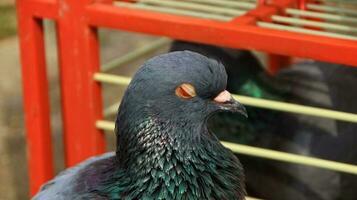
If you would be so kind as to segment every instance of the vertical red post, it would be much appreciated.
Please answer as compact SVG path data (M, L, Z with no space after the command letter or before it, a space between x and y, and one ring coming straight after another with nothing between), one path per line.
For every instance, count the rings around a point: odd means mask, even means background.
M306 10L306 6L307 0L299 0L298 3L298 8L302 10Z
M292 62L291 57L287 56L278 55L274 54L268 54L268 70L271 74L275 74L281 69L289 66L291 63Z
M50 119L49 108L48 85L46 70L44 43L42 20L33 18L26 6L25 1L17 0L17 13L19 28L20 47L22 68L23 91L24 97L24 105L25 119L26 135L28 154L30 185L30 190L31 196L35 194L43 183L53 177L53 162L51 140Z
M59 0L60 15L57 26L57 32L59 48L60 73L61 79L62 105L62 111L64 127L64 135L66 162L66 166L71 166L91 156L103 153L105 149L105 138L103 132L95 128L95 121L102 118L102 103L100 85L93 80L93 74L99 70L99 48L96 28L90 27L87 23L84 10L91 0Z
M260 6L262 6L266 4L266 0L258 0L257 3L257 7Z

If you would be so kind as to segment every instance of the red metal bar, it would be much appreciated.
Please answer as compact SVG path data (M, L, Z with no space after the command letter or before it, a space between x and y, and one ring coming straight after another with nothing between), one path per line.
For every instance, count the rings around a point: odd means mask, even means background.
M268 71L272 74L276 74L280 69L285 68L291 65L292 60L291 57L287 56L283 56L275 54L268 54Z
M297 0L271 0L273 1L269 4L272 5L273 5L277 7L277 8L284 9L288 7L296 7L297 5Z
M235 48L249 49L253 49L281 55L309 58L342 64L357 66L357 41L349 40L337 39L326 37L276 30L245 25L238 26L230 22L222 22L204 19L200 19L184 16L178 16L161 13L112 6L100 4L94 4L87 7L87 11L86 16L88 16L89 23L95 26L99 26L149 34L166 36L174 38Z
M279 13L279 9L275 6L267 5L263 6L260 6L255 9L248 12L247 15L255 17L255 22L259 21L271 21L271 16ZM254 24L251 25L255 25L255 23Z
M26 9L22 1L17 1L17 13L19 28L20 47L22 68L22 73L24 100L25 121L29 168L30 186L30 191L31 195L35 194L38 190L41 184L53 177L53 164L51 138L48 89L48 84L46 70L44 44L42 20L33 18Z
M262 6L266 4L266 0L258 0L257 2L257 6Z
M306 10L306 3L309 1L305 0L298 0L298 8L302 10Z
M45 18L56 19L58 16L59 11L57 1L55 0L19 0L17 1L21 1L24 6L25 6L25 10L28 12L31 12L31 15L37 17L41 18Z
M85 14L83 9L90 2L83 0L79 1L64 0L60 0L59 5L61 16L58 20L57 30L58 32L59 54L62 98L62 111L64 127L64 135L66 162L66 166L71 166L91 156L103 153L105 149L105 139L102 131L96 129L95 124L96 120L102 119L102 103L100 85L93 80L93 74L99 70L99 49L98 44L97 31L94 27L89 27L84 18Z
M96 3L101 3L112 4L114 0L95 0Z

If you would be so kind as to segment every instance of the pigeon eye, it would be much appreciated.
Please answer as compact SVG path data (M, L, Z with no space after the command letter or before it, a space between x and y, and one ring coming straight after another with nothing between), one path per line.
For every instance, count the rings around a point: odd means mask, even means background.
M193 85L186 83L184 83L182 84L176 88L175 92L176 96L177 96L184 99L189 99L195 97L196 95L195 89Z

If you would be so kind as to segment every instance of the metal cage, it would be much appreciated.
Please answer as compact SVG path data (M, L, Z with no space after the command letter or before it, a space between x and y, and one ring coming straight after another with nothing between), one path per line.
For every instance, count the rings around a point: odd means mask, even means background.
M349 65L357 67L357 15L347 8L337 8L321 1L310 2L289 0L254 1L250 0L233 1L229 0L125 0L121 1L103 0L17 0L17 10L19 30L23 81L25 116L29 161L31 195L35 194L43 183L54 176L53 166L48 89L46 73L43 20L48 19L55 21L57 34L64 134L66 166L72 166L90 156L103 153L105 149L104 129L110 130L114 127L111 122L103 121L101 90L101 82L126 84L131 79L101 72L100 68L97 29L103 27L162 36L178 39L235 48L260 50L269 54L270 71L274 73L285 63L289 62L290 57L301 57ZM357 166L324 160L229 143L223 143L228 147L239 153L320 167L350 173L357 174ZM265 100L261 100L242 96L234 96L245 104L273 109L336 119L357 123L357 114L347 113Z

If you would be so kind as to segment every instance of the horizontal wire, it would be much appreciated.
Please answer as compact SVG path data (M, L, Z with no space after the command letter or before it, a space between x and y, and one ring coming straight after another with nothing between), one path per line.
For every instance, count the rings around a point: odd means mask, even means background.
M252 9L256 7L256 2L254 1L247 1L249 0L244 1L240 1L222 0L181 0L184 1L193 2L207 4L215 5L220 6L233 8L233 7L249 9Z
M341 25L332 23L320 22L311 20L303 19L296 18L283 16L273 15L272 18L273 21L283 23L287 23L297 25L308 26L312 26L320 28L335 30L340 31L353 32L357 32L357 28L345 25Z
M246 11L220 7L218 6L206 5L190 2L209 3L214 1L212 0L184 0L186 1L168 0L164 1L160 0L141 0L140 3L125 3L121 2L116 4L120 6L143 9L167 13L171 14L184 15L204 18L224 21L228 21L232 20L234 16L239 16L245 14ZM357 37L350 35L320 31L295 27L291 27L263 22L258 22L258 26L263 27L296 32L344 39L356 40ZM355 28L347 26L333 24L331 23L315 22L303 19L286 18L282 18L282 16L275 17L275 20L285 22L304 25L304 24L318 27L329 28L335 30L351 31L356 32ZM336 15L317 12L294 9L289 8L285 10L289 14L313 17L319 17L319 18L337 21L353 22L357 23L357 18ZM253 7L255 5L247 3L247 7ZM215 1L215 5L217 5L219 1ZM170 6L168 7L157 7L159 6ZM186 9L195 9L198 11L190 10ZM242 2L232 2L233 3L241 3ZM223 4L223 1L219 3ZM149 4L155 4L153 5L147 5ZM218 15L220 14L226 14L224 15Z
M350 17L333 14L322 13L320 12L309 11L296 9L289 8L285 10L287 14L303 16L308 17L314 17L329 20L331 20L343 22L357 23L357 18Z
M224 15L235 16L245 14L243 13L247 12L241 9L233 8L228 8L217 6L206 4L198 3L194 3L186 1L168 0L162 1L164 0L139 0L138 2L146 4L162 6L163 7L169 7L179 9L185 9L203 12L208 12L216 14L220 14Z
M350 15L357 15L357 10L350 9L338 7L336 6L329 6L325 5L313 4L310 3L306 5L308 9L320 11L330 12L334 13L338 13Z
M236 10L231 8L238 7L248 9L254 9L255 7L254 2L223 1L209 0L186 0L182 1L172 0L168 0L164 1L160 0L140 0L139 3L132 3L116 2L115 4L119 6L142 9L161 12L173 14L184 15L211 19L218 20L228 21L232 19L226 16L218 15L216 14L225 14L235 16L239 16L245 14L247 10ZM289 8L285 10L288 14L305 16L310 17L315 17L329 20L342 21L348 22L357 23L357 18L347 16L343 16L329 13L325 13ZM347 13L353 13L353 10L332 7L313 4L306 5L311 8L316 10L329 11L339 11ZM154 5L166 6L170 7L158 7ZM198 13L191 10L196 10L201 11ZM218 7L221 6L226 6L226 8L222 7ZM219 5L219 6L211 6L213 5ZM153 5L147 5L149 4L155 4Z
M104 72L109 71L117 67L119 67L129 63L141 57L161 48L171 43L171 40L167 38L160 38L149 44L130 52L129 53L118 58L114 59L107 63L101 66L101 71Z
M99 120L97 121L96 122L96 128L107 131L114 131L115 127L115 123L111 121L103 120Z
M256 197L245 196L245 200L261 200L263 199L254 198Z
M120 101L118 102L113 104L104 109L104 117L108 117L113 115L116 114L120 105Z
M333 110L314 107L301 105L276 101L269 100L250 97L246 96L236 95L233 94L232 96L243 104L256 107L287 112L308 115L318 117L326 118L343 121L355 123L357 123L357 114L338 111Z
M322 159L307 156L303 156L295 154L277 151L268 149L249 146L247 145L237 144L229 142L221 141L222 144L227 148L232 150L233 152L246 155L257 157L286 162L304 165L316 167L335 171L353 174L357 175L357 166L349 164L338 162ZM115 127L115 123L110 121L100 120L96 122L96 128L108 131L113 131Z
M208 19L222 21L229 21L233 19L233 17L215 14L205 13L196 11L192 11L180 9L172 8L166 8L138 3L132 3L116 2L115 5L122 7L137 9L141 9L151 11L160 12L169 14L180 15L195 17Z
M357 123L357 114L343 112L320 108L300 105L296 104L282 102L262 99L245 96L237 95L233 94L232 96L243 104L245 105L274 110L277 110L287 112L302 114L319 117L332 119L344 121L349 122ZM131 78L129 77L109 74L101 73L95 73L94 78L95 80L100 82L113 84L124 85L129 85Z
M340 4L346 5L350 5L352 6L357 5L357 2L356 2L352 0L317 0L315 1L320 2L324 4L331 5L337 5L335 4L342 5Z
M303 28L289 26L285 25L281 25L267 22L257 22L257 26L267 28L280 30L287 31L296 32L301 33L314 35L323 36L341 39L356 40L357 40L357 36L355 36L344 34L334 33L322 31L314 30Z
M113 74L99 73L95 73L94 78L94 80L101 82L113 84L124 85L128 85L130 83L131 79L130 77L114 75Z
M283 152L272 150L244 145L238 144L222 141L222 144L226 147L230 149L234 152L246 155L264 158L281 161L292 163L306 165L326 169L341 172L353 174L357 175L357 166L355 165L344 163L333 161L317 158L307 156L303 156L295 154Z

